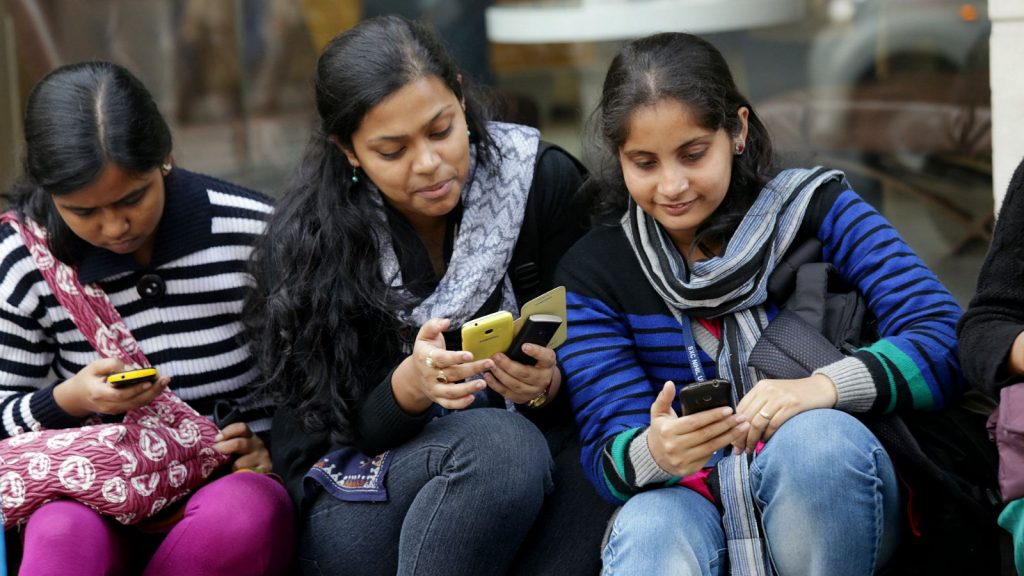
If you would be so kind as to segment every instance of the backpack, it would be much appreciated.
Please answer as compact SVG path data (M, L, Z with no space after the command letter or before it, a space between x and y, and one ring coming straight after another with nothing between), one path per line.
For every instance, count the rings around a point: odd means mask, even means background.
M988 439L985 424L994 402L975 392L968 392L962 400L940 411L915 411L898 415L864 416L860 419L877 436L894 462L910 514L897 555L884 570L884 574L1014 574L1009 536L995 523L1002 508L997 476L998 458L995 446ZM876 324L861 295L841 280L832 265L821 261L821 243L813 237L789 250L768 281L769 301L782 304L781 310L751 352L750 364L770 377L792 378L804 375L878 339Z

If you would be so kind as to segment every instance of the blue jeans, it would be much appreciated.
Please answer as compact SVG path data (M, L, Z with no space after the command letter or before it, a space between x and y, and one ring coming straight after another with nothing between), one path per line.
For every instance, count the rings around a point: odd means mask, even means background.
M546 492L551 490L551 457L543 435L533 424L520 415L497 409L481 408L452 414L431 422L414 438L394 450L386 481L389 499L385 502L345 502L322 492L305 514L300 541L299 559L305 574L418 574L505 574L542 507Z
M875 436L855 418L838 410L811 410L786 421L751 464L751 481L755 502L761 511L764 529L774 565L780 575L872 575L891 558L896 547L900 526L899 486L890 459ZM660 574L726 575L728 565L725 537L719 512L711 502L688 488L676 486L643 492L629 499L616 516L603 554L604 576Z

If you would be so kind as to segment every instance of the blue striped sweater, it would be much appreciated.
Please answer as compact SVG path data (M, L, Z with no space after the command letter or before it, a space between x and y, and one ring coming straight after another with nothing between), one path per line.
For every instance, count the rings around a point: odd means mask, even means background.
M557 281L568 289L568 340L558 351L583 444L582 461L585 472L604 498L617 503L647 486L656 486L670 477L663 471L652 475L638 472L635 447L628 446L633 439L645 440L650 408L665 381L672 380L679 387L695 381L684 348L681 326L648 282L622 230L617 226L594 229L563 258ZM955 326L961 312L954 299L887 221L858 195L835 182L815 192L799 234L816 236L823 244L823 259L835 265L843 279L863 293L871 311L878 319L879 341L820 371L835 381L839 397L837 408L852 412L885 413L900 410L941 408L965 387L957 358ZM703 370L708 378L716 377L717 369L710 346L717 343L699 324L693 321ZM772 317L776 308L769 303L766 308Z
M267 197L219 180L176 168L165 178L166 198L150 267L142 270L131 257L89 246L77 268L82 283L97 282L109 297L153 366L172 379L170 388L200 412L209 415L215 398L235 399L254 432L269 429L269 414L264 403L253 400L247 387L258 375L245 345L239 340L241 303L252 278L246 269L254 240L262 233L272 206ZM30 429L68 428L82 424L54 403L52 388L99 357L69 318L36 268L18 233L8 224L0 226L0 439ZM157 274L167 286L159 298L142 298L137 287L144 274Z

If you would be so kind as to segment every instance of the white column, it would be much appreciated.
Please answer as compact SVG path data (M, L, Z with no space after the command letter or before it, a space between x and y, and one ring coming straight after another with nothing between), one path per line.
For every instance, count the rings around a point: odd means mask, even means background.
M1024 155L1024 77L1021 73L1021 64L1024 60L1024 3L1020 0L989 0L989 13L992 24L992 32L990 44L990 72L992 108L993 187L996 211L1000 205L1013 172Z

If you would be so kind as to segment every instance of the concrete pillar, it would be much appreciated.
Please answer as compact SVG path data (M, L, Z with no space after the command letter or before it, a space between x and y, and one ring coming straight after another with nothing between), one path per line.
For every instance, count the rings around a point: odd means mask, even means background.
M1020 0L989 0L989 13L992 24L992 32L990 44L990 72L992 107L993 168L993 188L996 210L1000 206L1014 169L1024 156L1024 77L1020 73L1020 65L1024 60L1024 3Z

